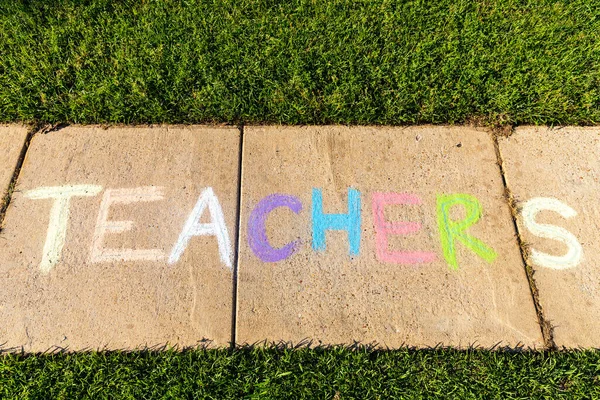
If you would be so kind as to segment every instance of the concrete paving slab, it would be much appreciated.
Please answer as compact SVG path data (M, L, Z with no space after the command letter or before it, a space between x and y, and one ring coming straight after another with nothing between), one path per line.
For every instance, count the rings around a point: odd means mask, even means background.
M0 125L0 207L4 206L5 197L21 152L26 140L28 129L26 126L20 125Z
M191 127L73 127L34 136L26 157L15 194L6 215L5 226L0 242L0 273L3 278L0 294L0 341L4 348L22 347L27 351L44 351L54 345L76 351L87 348L127 349L164 344L193 346L205 339L213 340L215 345L224 345L231 340L232 316L232 269L238 189L239 131L234 128Z
M421 347L441 344L462 347L473 345L542 346L543 342L504 191L492 139L487 132L464 127L377 128L373 127L246 127L244 135L237 333L237 343L252 343L263 340L299 342L306 339L328 344L360 342L392 347L404 345Z
M555 343L562 347L600 347L600 271L598 267L600 263L600 206L598 200L600 189L600 128L569 127L557 129L541 127L520 127L512 135L499 141L508 186L517 201L519 231L528 246L528 260L534 271L534 279L539 291L539 300L546 319L552 324Z

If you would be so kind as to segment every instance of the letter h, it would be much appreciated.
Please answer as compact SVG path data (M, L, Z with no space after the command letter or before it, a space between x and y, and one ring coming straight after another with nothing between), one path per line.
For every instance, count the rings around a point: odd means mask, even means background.
M348 194L348 214L323 214L323 202L321 189L313 188L312 195L312 237L313 241L312 246L315 251L324 251L326 247L325 230L345 230L348 232L349 250L350 255L358 255L360 247L361 223L361 208L360 191L349 187Z

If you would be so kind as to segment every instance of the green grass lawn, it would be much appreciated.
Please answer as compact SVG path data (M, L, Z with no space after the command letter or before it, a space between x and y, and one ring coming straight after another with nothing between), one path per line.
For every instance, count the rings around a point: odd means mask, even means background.
M496 1L288 0L140 1L81 0L49 1L0 0L0 121L170 123L212 122L310 124L378 124L451 123L474 120L490 124L594 124L600 121L600 0L552 1Z
M246 348L237 350L208 350L119 353L115 352L45 355L41 356L7 355L0 359L0 398L129 398L133 399L150 398L317 398L321 399L414 398L491 398L506 399L600 397L600 353L591 351L518 353L489 351L419 350L374 351L361 348L301 349Z

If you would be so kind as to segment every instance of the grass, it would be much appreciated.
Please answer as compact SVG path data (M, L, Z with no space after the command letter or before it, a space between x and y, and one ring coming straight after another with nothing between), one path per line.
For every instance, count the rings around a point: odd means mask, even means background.
M488 124L596 124L600 122L600 0L552 1L477 1L457 0L419 1L366 0L233 0L143 1L77 0L48 1L0 0L0 121L96 123L197 123L201 122L315 124L374 124L455 123L474 120Z
M327 349L248 348L233 350L141 351L130 353L116 352L38 355L34 356L9 354L0 357L0 398L129 398L133 399L148 398L321 398L325 399L412 398L499 398L503 399L556 398L600 398L600 352L594 351L515 353L477 350L459 351L450 349L377 351L361 348L352 349L336 347Z

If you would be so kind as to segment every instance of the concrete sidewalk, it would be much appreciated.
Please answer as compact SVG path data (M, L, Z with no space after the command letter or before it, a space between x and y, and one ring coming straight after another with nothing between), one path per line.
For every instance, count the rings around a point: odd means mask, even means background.
M485 129L462 126L370 127L230 127L186 126L125 127L72 126L33 135L23 160L22 154L28 128L8 125L0 130L0 184L4 193L14 184L0 234L0 274L4 278L0 298L0 341L5 348L39 352L55 347L73 350L133 348L165 344L184 346L275 341L329 344L376 343L383 347L416 346L507 346L513 348L600 347L600 275L598 270L600 214L596 193L600 188L600 128L518 128L508 137L497 137Z

